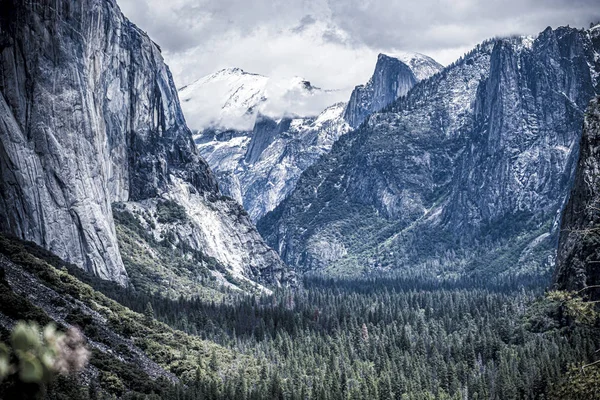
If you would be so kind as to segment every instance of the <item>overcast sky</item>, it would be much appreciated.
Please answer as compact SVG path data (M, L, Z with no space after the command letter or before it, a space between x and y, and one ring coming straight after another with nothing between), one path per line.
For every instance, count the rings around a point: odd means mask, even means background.
M249 72L282 77L300 76L321 87L335 89L349 88L366 81L372 73L378 52L411 51L425 53L446 66L476 44L489 37L516 34L535 34L549 26L588 27L590 22L600 20L599 0L421 0L411 1L389 0L117 0L123 12L130 20L149 33L150 37L161 46L163 54L173 73L177 85L182 86L200 77L226 67L239 67Z

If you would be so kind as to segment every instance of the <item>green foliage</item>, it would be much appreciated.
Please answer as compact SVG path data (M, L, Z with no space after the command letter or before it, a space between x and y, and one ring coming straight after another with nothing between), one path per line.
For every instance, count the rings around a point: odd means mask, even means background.
M549 395L552 384L560 378L563 367L578 360L592 358L597 339L575 326L573 336L567 339L563 329L530 331L529 310L534 304L538 308L537 291L521 287L518 281L494 285L482 280L441 281L437 280L396 278L352 279L324 279L315 277L304 280L303 289L292 292L282 291L272 296L240 298L235 304L213 304L190 298L167 303L156 298L151 300L157 317L190 332L200 332L210 339L264 361L257 387L247 380L248 398L323 399L371 398L378 399L460 399L468 393L470 398L534 399ZM223 386L209 388L225 398L237 398L227 394L236 392L236 383L244 384L239 377L232 382L225 380ZM201 363L203 374L212 370L215 363L212 356ZM163 351L164 358L176 356Z
M12 369L10 362L10 349L4 344L0 342L0 382L9 375Z
M66 316L65 321L71 324L79 327L82 329L84 329L93 323L93 318L89 315L84 313L79 309L74 309Z
M546 294L545 299L540 301L547 304L546 310L550 310L555 319L559 321L566 332L566 337L571 338L575 336L571 330L575 327L580 326L587 330L585 336L599 336L598 328L599 316L596 301L590 301L582 297L584 290L579 292L559 291L551 291ZM586 364L581 361L570 363L566 372L551 389L549 399L600 399L600 360L591 361Z
M209 300L220 300L230 296L231 291L218 283L214 275L217 272L223 276L232 284L250 292L256 291L247 282L238 280L229 274L227 270L214 259L176 239L176 235L168 229L164 230L162 240L156 240L150 223L151 219L142 213L137 215L125 209L119 204L113 204L113 211L121 255L133 285L140 290L147 293L161 293L164 297L177 298L182 295L187 297L196 296Z
M176 372L178 378L187 384L194 382L199 360L206 366L212 353L218 358L218 370L203 375L204 382L198 382L203 387L208 387L209 383L224 376L238 376L238 369L242 369L249 380L256 380L257 372L254 360L248 356L238 355L220 346L175 330L153 319L143 318L143 308L148 302L139 302L140 313L134 312L96 290L81 280L86 281L103 291L127 303L137 303L139 298L135 293L112 283L103 281L87 274L76 267L65 263L30 243L25 243L0 235L0 251L45 286L60 294L63 299L69 299L63 306L71 309L66 319L81 326L86 333L95 332L94 340L101 342L110 348L111 353L104 353L94 349L90 363L99 370L117 376L125 387L125 394L163 394L169 392L174 383L164 379L153 379L147 375L139 361L131 358L121 344L125 338L132 340L138 349L143 350L149 358L165 370ZM108 321L108 326L80 309L81 303ZM17 317L21 311L30 314L33 305L23 298L23 308L12 313ZM115 394L119 391L120 385L112 379L106 378ZM11 387L3 388L0 384L0 397L12 391ZM99 391L104 392L108 391L100 380ZM5 304L0 303L0 312L6 313ZM5 292L16 296L6 284ZM39 315L49 319L41 309ZM115 334L122 335L120 340Z
M147 321L151 321L153 320L155 316L154 311L150 302L147 302L146 305L144 312L144 316L146 320Z
M42 310L35 306L29 301L23 297L12 292L8 286L0 284L0 310L6 315L14 319L30 320L35 321L43 325L45 325L51 322L51 320Z
M115 374L110 372L102 372L100 379L102 385L108 392L117 396L121 396L125 391L125 387L123 383L119 377Z
M596 303L585 300L575 292L559 291L552 291L547 294L547 298L551 301L558 303L563 309L564 314L571 318L576 322L580 324L593 325L598 321L598 313L596 310Z
M595 366L589 367L582 365L571 364L566 373L559 382L552 390L549 398L559 400L580 400L584 399L589 400L600 399L600 368Z
M157 221L160 223L178 223L183 222L187 220L187 215L184 207L180 205L176 202L171 200L162 200L157 203Z
M209 368L213 371L215 372L219 370L219 361L215 351L213 350L211 353L211 355L209 363Z
M579 313L589 316L589 309L570 294L550 293L544 298L539 297L544 280L511 279L491 281L482 277L454 279L436 279L429 277L374 277L367 279L327 279L319 277L306 278L301 288L294 290L281 290L270 296L233 296L227 301L210 301L200 297L165 298L159 294L122 288L99 280L67 265L55 268L43 259L31 259L15 250L9 257L22 260L24 269L67 299L74 298L90 307L109 323L101 325L86 312L71 310L66 314L69 321L77 321L86 333L94 328L100 342L104 331L128 339L117 346L112 336L105 344L122 359L95 349L90 363L100 371L97 391L125 398L204 399L383 399L522 399L559 398L567 393L593 396L594 366L586 367L586 374L579 376L571 366L563 379L567 366L593 362L600 335L595 335ZM179 378L180 384L151 378L131 358L130 349L132 345L165 370ZM572 381L579 385L572 390L568 384ZM75 388L65 381L69 393Z
M0 343L0 382L4 379L8 380L8 394L12 395L19 392L21 396L35 396L46 392L46 386L59 374L65 374L81 371L87 363L89 354L83 343L82 337L74 330L70 330L66 334L57 331L54 325L50 324L41 330L35 322L17 322L10 335L10 346ZM0 395L6 390L0 389Z

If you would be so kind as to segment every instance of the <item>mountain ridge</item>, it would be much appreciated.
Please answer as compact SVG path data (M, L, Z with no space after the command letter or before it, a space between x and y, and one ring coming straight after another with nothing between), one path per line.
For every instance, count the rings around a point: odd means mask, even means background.
M257 220L280 203L291 191L301 173L322 155L327 153L334 141L351 130L353 121L385 106L403 94L419 80L415 76L427 76L439 68L439 64L427 56L415 53L402 53L402 58L413 66L380 53L373 75L368 84L368 93L359 106L358 117L351 110L360 89L355 89L349 103L339 102L327 107L316 116L297 116L303 113L290 112L282 116L265 115L258 111L252 115L256 119L252 129L245 131L217 128L207 129L195 137L202 155L216 172L222 189L227 195L235 199L247 209L253 220Z
M568 28L546 29L533 40L527 36L487 40L430 79L419 82L404 96L378 113L374 113L356 130L340 139L329 154L304 173L292 194L273 211L258 222L258 228L289 265L300 270L332 268L338 271L368 272L377 269L409 268L432 273L452 273L471 269L494 268L480 265L481 253L496 254L496 260L506 257L510 265L516 265L517 247L531 263L523 263L523 270L548 270L544 257L552 257L558 211L565 200L574 168L583 112L589 98L600 89L594 77L600 66L597 61L599 43L593 32ZM509 265L498 265L498 274L507 269ZM502 223L513 228L502 231ZM534 251L527 244L537 243Z
M337 99L339 91L323 89L314 86L307 80L301 77L281 78L268 77L263 75L249 72L237 67L229 67L200 78L193 82L178 89L185 115L193 129L200 131L210 130L223 131L229 130L248 131L252 130L258 115L267 115L272 118L314 117L322 111L318 106L311 106L307 103L329 104L328 98Z

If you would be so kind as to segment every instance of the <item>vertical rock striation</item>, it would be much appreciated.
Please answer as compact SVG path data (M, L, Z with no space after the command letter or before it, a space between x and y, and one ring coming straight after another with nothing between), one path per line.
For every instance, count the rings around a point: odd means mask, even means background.
M343 118L344 103L338 103L326 109L316 117L284 117L275 119L259 114L252 132L234 132L230 134L206 132L197 140L199 151L215 171L222 191L242 204L253 220L257 220L276 207L293 189L302 172L330 150L333 143L351 129Z
M224 193L239 201L255 221L276 207L293 190L300 175L323 155L329 152L334 142L364 120L366 116L385 107L401 96L405 95L415 83L440 71L442 66L424 54L406 53L396 58L380 54L373 76L366 85L356 86L349 103L337 103L328 107L315 117L285 116L277 118L258 114L253 129L246 132L208 129L196 139L200 152L215 172ZM244 83L237 86L237 79L228 81L234 88L232 98L238 100L247 99L255 85L245 83L257 79L254 75L244 73L240 75L239 70L236 76L244 77ZM307 82L302 80L302 93L325 92L313 87ZM190 92L199 89L191 86L181 90L182 95L194 99ZM224 77L221 72L207 78ZM241 108L246 110L247 102L240 102ZM221 110L229 114L227 104ZM192 105L188 103L187 108L193 113Z
M382 111L371 115L363 125L337 142L330 153L302 175L294 191L279 207L258 222L259 231L290 265L303 269L329 266L362 268L423 268L433 273L483 268L522 268L542 269L556 236L552 226L565 200L573 178L584 111L589 99L599 92L600 52L599 29L581 30L564 27L553 30L549 28L535 37L515 37L486 41L430 79L419 82L403 97ZM524 258L537 260L528 265Z
M215 221L197 219L195 229L212 239L195 243L203 252L218 254L225 238L215 239L212 233L222 227L222 219L230 222L228 229L252 233L254 229L248 220L235 220L236 207L219 205L217 182L206 163L199 155L183 116L171 75L161 56L159 47L123 16L114 0L52 1L32 1L8 0L2 4L0 34L0 230L34 241L68 261L75 263L103 278L126 284L127 276L119 252L111 210L112 202L141 202L158 197L168 197L175 187L177 193L185 193L188 206L214 204L220 218ZM258 265L269 250L257 234L238 241L235 251L247 253ZM271 253L265 268L280 270L284 264ZM217 258L229 267L228 260ZM245 265L234 265L238 269L244 269Z
M575 179L568 202L563 212L556 268L554 277L556 288L566 290L579 290L586 287L600 284L600 98L595 98L590 104L587 110L580 147L580 154ZM600 297L600 291L595 289L589 293L595 298Z
M429 57L418 54L413 54L408 58L403 56L403 60L383 54L379 54L373 75L367 84L357 86L352 93L344 112L344 118L352 128L356 128L365 120L367 116L382 109L400 97L406 95L411 88L419 81L428 77L441 70L442 66Z

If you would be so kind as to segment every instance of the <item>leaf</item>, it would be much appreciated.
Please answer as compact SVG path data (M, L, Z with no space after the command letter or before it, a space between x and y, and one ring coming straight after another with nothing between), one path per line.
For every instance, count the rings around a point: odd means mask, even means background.
M51 351L45 351L40 358L42 363L46 368L46 369L50 370L55 367L54 366L55 362L55 358Z
M43 334L44 339L49 343L53 342L56 340L57 332L56 327L53 323L49 323L44 329Z
M8 358L2 355L1 357L0 355L0 381L10 373L10 366Z
M32 354L28 353L23 353L20 357L20 378L23 382L30 383L38 383L42 381L43 375L43 370L42 366L38 360Z
M0 357L3 357L8 358L10 355L10 349L4 343L0 343Z
M38 349L40 347L41 343L39 332L37 325L33 323L29 325L23 322L19 322L15 327L12 333L11 338L12 344L14 349L23 351L34 350Z

